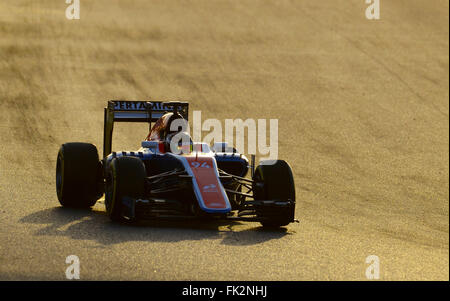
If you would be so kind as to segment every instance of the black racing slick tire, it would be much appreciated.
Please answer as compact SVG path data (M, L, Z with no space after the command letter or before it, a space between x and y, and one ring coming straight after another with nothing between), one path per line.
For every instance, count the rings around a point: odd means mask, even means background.
M88 143L75 143L65 143L60 147L57 158L56 171L56 187L58 199L61 205L65 207L88 208L94 205L100 196L99 193L99 181L101 181L99 175L100 165L98 153L96 146Z
M144 164L139 158L131 157L119 157L112 160L107 173L106 179L105 202L107 213L112 221L119 222L124 220L122 213L123 204L122 202L124 197L128 197L136 199L143 198L145 194L145 186L146 172Z
M256 168L253 180L254 180L254 200L260 200L269 201L257 209L257 215L262 218L261 224L265 227L278 227L285 226L294 221L295 215L295 186L292 171L288 163L282 160L278 160L273 164L261 164ZM289 201L287 205L278 205L276 201L283 203L285 201ZM272 204L270 201L274 201Z

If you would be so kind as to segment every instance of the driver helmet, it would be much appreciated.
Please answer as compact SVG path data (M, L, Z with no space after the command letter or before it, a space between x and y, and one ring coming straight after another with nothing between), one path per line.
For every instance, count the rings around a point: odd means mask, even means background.
M186 153L191 152L193 147L193 143L191 138L188 132L184 131L187 122L179 113L174 113L169 119L167 124L165 136L165 147L166 151L170 151L176 153Z

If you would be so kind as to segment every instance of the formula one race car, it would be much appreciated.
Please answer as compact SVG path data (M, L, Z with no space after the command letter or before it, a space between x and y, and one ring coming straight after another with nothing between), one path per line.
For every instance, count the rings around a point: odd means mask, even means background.
M104 195L107 214L114 221L134 220L179 217L188 218L224 219L244 221L257 221L266 227L274 227L285 226L294 221L295 203L295 189L293 176L289 165L285 161L279 160L267 164L263 161L255 168L255 156L251 155L251 165L246 157L224 143L216 143L211 147L205 143L193 142L182 124L187 122L189 103L183 102L109 101L104 111L104 134L103 159L99 160L97 148L91 143L66 143L62 145L57 156L56 177L57 196L61 205L65 207L90 208ZM112 135L114 122L145 122L150 124L151 131L138 151L130 151L112 152ZM251 180L246 176L250 168Z

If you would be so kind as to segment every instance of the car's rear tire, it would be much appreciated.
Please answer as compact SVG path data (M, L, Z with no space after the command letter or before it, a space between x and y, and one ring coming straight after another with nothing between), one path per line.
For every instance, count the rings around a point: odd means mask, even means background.
M289 201L289 206L279 206L275 203L271 204L270 203L263 205L257 209L257 214L264 220L260 223L265 227L279 227L287 225L293 221L295 217L295 185L291 169L288 163L282 160L278 160L273 164L261 164L256 168L253 180L254 180L254 196L255 200L265 200L270 201L274 200L285 201Z
M124 220L122 213L123 197L128 197L136 199L145 197L145 184L146 172L144 164L139 158L131 157L119 157L114 159L113 159L108 169L106 179L105 202L107 212L111 220L114 221L119 222Z
M57 158L56 171L56 187L58 199L62 206L67 207L88 208L94 205L99 197L99 169L100 163L97 149L95 145L87 143L65 143L60 147Z

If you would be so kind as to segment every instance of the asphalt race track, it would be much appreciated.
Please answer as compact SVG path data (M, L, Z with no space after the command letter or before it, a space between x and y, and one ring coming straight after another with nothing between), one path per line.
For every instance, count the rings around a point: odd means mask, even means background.
M364 16L367 5L363 0L288 1L239 0L81 1L80 20L65 19L66 1L5 0L0 5L0 280L65 280L66 256L77 255L80 259L82 280L366 280L366 256L375 255L380 258L380 280L449 280L449 2L445 0L381 0L381 20L369 20ZM108 99L190 100L191 110L202 110L202 118L279 119L279 157L289 162L294 172L298 202L296 216L300 221L278 231L263 230L258 223L209 224L177 222L119 225L111 223L100 200L91 211L65 209L59 206L55 190L55 163L59 144L71 141L92 142L102 149L103 109ZM137 149L147 133L146 125L121 125L115 133L115 149Z

